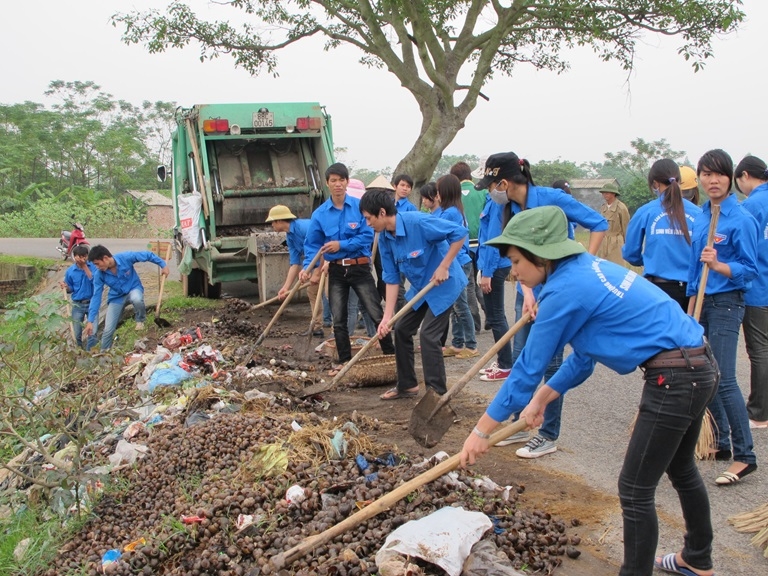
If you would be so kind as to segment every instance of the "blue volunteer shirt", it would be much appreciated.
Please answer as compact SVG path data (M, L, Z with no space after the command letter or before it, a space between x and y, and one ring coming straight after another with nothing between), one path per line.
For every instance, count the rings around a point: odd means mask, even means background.
M480 215L480 225L478 233L478 240L479 244L478 253L478 261L477 266L481 273L481 277L492 278L497 269L502 268L511 267L511 261L507 256L501 257L499 250L496 247L486 246L485 242L500 235L502 231L503 211L504 207L491 200L490 195L486 194L486 202Z
M379 246L383 271L382 277L386 284L400 284L400 273L404 274L411 284L405 296L409 300L428 284L433 274L448 252L449 245L466 237L468 233L466 229L451 222L418 212L407 212L396 214L396 229L394 234L386 230L380 234ZM466 285L468 281L455 258L449 266L449 278L441 284L432 288L425 297L414 305L414 309L418 309L425 299L433 314L437 316L450 308Z
M91 278L88 278L87 274L75 264L74 264L67 269L64 280L69 288L70 294L73 301L80 302L90 300L93 294L93 280L98 270L92 262L85 263L91 272Z
M418 211L414 204L411 203L408 198L403 198L396 201L395 205L398 212L399 213L414 211Z
M758 307L768 306L768 182L753 189L747 199L742 202L742 206L756 219L758 226L757 251L757 264L758 274L754 279L751 287L745 294L745 305Z
M467 225L466 220L456 207L452 206L444 210L440 208L432 214L439 218L450 221L466 229L468 236L469 232ZM469 253L469 238L467 236L461 250L455 259L462 267L471 261L471 257Z
M663 194L659 198L647 203L639 208L630 220L622 252L623 259L635 266L644 266L644 274L672 281L687 282L689 265L693 248L686 240L682 230L674 226L662 204ZM685 219L689 234L692 239L695 219L703 210L691 202L683 199Z
M542 206L558 206L564 211L569 222L568 231L568 238L574 239L575 224L581 225L590 232L599 232L608 230L608 222L601 214L590 207L580 202L560 189L529 185L526 200L526 206L522 207L515 202L511 203L513 216L524 209L530 209ZM522 287L518 282L516 291L522 295ZM538 287L534 289L534 295L538 298L539 289Z
M597 361L621 374L628 374L657 353L682 347L697 347L703 345L703 328L660 289L633 271L608 261L584 253L561 261L542 288L536 320L531 327L528 341L511 372L487 410L488 415L500 422L524 408L530 400L554 354L569 342L573 350L547 384L561 395L585 381L592 373Z
M108 298L108 303L118 301L134 289L139 288L143 290L143 286L137 273L134 268L134 264L141 262L151 262L162 268L166 266L166 262L150 251L129 251L113 254L116 266L116 274L108 270L103 272L97 269L94 275L93 292L88 314L88 322L95 323L97 319L103 292L105 286L109 287Z
M304 245L304 268L308 267L316 254L325 243L331 241L340 241L340 251L333 253L327 253L323 255L325 260L332 261L349 258L370 257L373 238L373 229L368 226L359 209L359 200L347 194L342 209L335 207L331 198L327 200L313 212Z
M304 243L310 223L310 219L295 219L290 222L289 232L287 232L286 239L289 252L289 263L291 266L296 265L301 265L304 252Z
M744 291L750 288L753 280L757 275L757 246L758 228L756 219L739 204L734 194L730 193L722 202L714 240L718 261L727 263L731 271L731 278L710 270L708 275L705 293L709 295L739 290ZM703 265L700 261L701 253L706 244L711 217L711 206L709 201L703 205L701 215L695 220L692 238L692 254L689 262L687 296L697 295Z

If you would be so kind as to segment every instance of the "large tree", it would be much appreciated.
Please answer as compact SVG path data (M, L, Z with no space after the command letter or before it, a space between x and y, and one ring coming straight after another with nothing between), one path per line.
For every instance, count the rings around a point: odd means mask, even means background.
M112 22L123 27L126 43L143 43L153 53L198 42L202 60L229 53L238 65L255 74L264 71L277 74L277 51L318 33L327 37L326 50L347 43L361 50L361 64L388 69L415 98L423 115L418 139L394 171L411 173L418 183L430 177L441 156L474 109L484 84L496 74L510 75L518 63L561 72L569 68L562 51L579 45L590 45L602 60L615 60L628 71L633 67L636 43L646 32L677 37L680 41L678 52L697 69L712 55L711 40L717 34L733 31L743 18L739 0L506 0L377 0L217 0L221 4L240 12L233 17L245 23L201 20L184 2L175 1L163 12L156 10L115 14Z

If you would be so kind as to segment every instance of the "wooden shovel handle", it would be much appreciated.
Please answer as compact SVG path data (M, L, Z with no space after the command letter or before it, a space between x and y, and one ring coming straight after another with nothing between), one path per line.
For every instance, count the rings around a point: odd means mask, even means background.
M273 297L258 304L253 305L250 309L253 310L259 309L268 305L280 301L279 294ZM300 284L298 291L300 291L307 288L310 284L309 282L301 284L301 280L297 278L296 283Z
M260 345L278 319L281 315L285 308L290 302L298 290L301 283L298 280L294 285L277 311L255 343L257 346ZM313 270L322 253L319 249L306 270Z
M312 550L324 544L339 535L384 511L388 510L399 501L415 490L428 483L457 468L461 462L461 453L458 453L396 488L341 522L319 534L311 536L292 548L272 558L271 562L276 569L289 565ZM504 427L492 435L489 441L490 446L526 428L527 424L525 420L518 420Z
M525 313L466 373L443 395L439 399L428 419L433 418L438 411L444 406L465 387L467 383L473 379L484 365L506 344L510 341L521 328L531 321L531 317L530 313Z
M699 322L705 296L708 275L710 268L708 264L704 264L701 275L696 299L694 309L693 318ZM707 239L707 247L712 247L714 243L714 238L720 213L720 205L711 205L711 216L709 229Z
M158 299L155 310L155 318L159 317L159 315L164 289L166 279L166 275L161 274L161 280L159 292ZM165 258L165 262L167 267L171 256L171 244L169 243L166 251Z
M391 329L397 321L413 308L414 304L426 295L435 285L435 281L431 281L403 306L401 310L396 313L389 321L386 325ZM330 384L330 387L335 386L348 371L353 366L358 362L371 347L380 339L375 337L367 342L350 361L346 363Z
M313 328L314 328L314 321L322 308L322 299L325 285L327 281L327 272L323 269L318 286L318 292L312 308L312 315L310 319L308 331L308 340L311 341Z

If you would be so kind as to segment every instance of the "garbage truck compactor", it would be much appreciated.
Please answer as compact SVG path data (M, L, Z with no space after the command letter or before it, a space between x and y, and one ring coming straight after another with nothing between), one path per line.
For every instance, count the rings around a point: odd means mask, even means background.
M281 259L259 266L259 256L272 251L276 242L270 226L265 223L269 210L276 204L286 205L300 218L309 218L312 211L328 197L324 174L327 167L334 162L331 118L318 103L199 104L189 109L179 108L176 113L177 128L173 135L171 176L175 217L174 242L185 294L217 298L221 295L221 283L246 280L259 282L259 292L262 299L273 296L265 287L269 282L279 287L284 280L287 269L287 251ZM163 181L168 174L162 165L158 170L158 178ZM273 278L259 278L260 269L263 276L267 270Z

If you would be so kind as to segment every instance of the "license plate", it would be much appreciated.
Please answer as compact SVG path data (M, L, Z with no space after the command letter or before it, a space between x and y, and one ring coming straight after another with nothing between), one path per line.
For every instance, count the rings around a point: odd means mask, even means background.
M253 128L269 128L274 126L274 116L272 112L254 112L253 115Z

